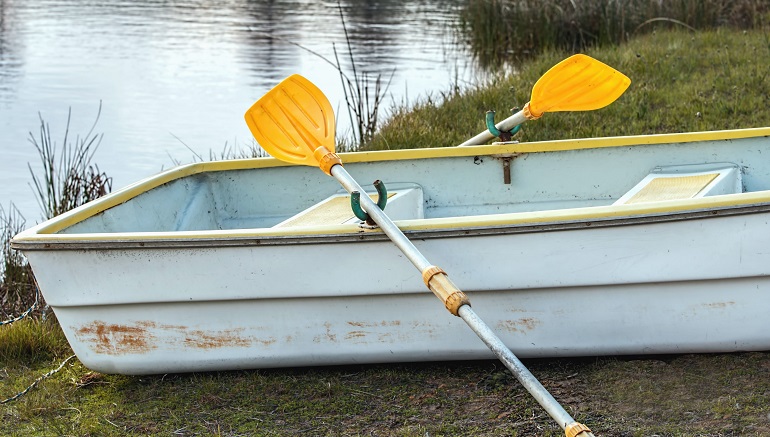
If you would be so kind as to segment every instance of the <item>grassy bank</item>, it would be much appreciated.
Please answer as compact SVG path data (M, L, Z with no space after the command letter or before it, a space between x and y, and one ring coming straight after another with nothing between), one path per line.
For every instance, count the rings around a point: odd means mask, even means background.
M134 435L328 435L421 436L458 435L491 436L559 436L564 434L498 361L385 365L267 370L132 377L91 373L77 361L17 402L0 407L1 422L0 435L90 435L111 436ZM634 358L625 357L549 360L529 360L525 363L567 410L602 436L770 436L767 430L770 353L717 354ZM4 393L22 389L27 382L56 365L39 360L4 365L0 387Z
M538 120L526 123L516 139L526 141L727 129L764 126L770 125L770 68L767 62L770 57L770 30L766 28L746 31L719 29L694 33L687 31L663 31L640 37L619 46L592 49L585 52L614 67L632 79L632 85L619 100L606 108L596 111L547 114ZM366 148L372 150L423 147L454 146L484 130L484 115L487 110L496 110L498 121L508 116L511 107L524 105L529 99L532 87L543 73L571 53L550 51L521 66L518 74L498 79L490 84L459 93L448 93L426 99L415 108L398 108Z
M463 435L557 436L563 434L498 361L306 368L133 377L92 373L75 360L21 399L0 406L0 435L342 435L412 436ZM590 50L592 55L627 73L634 81L628 93L610 107L593 113L551 114L526 125L519 139L526 141L560 138L770 126L770 66L770 36L761 30L741 31L716 30L701 33L661 32L636 39L623 46ZM530 360L525 363L567 410L602 436L737 436L770 435L770 353ZM373 148L452 146L483 129L483 112L523 104L537 77L567 54L548 52L525 65L520 74L461 95L450 95L443 106L428 100L413 112L405 109L395 115L372 144ZM11 396L57 365L71 353L57 324L37 319L0 327L0 400Z

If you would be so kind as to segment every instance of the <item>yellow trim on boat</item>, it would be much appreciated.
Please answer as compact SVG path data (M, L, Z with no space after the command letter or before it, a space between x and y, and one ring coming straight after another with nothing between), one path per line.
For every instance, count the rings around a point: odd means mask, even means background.
M569 139L522 143L493 145L415 149L408 149L388 151L354 152L340 154L344 163L378 161L437 158L448 157L497 155L502 154L529 153L550 152L613 147L623 147L641 145L648 145L737 139L770 136L770 127L744 129L681 133L577 139Z
M405 231L440 229L491 227L509 225L540 224L545 223L596 220L627 217L634 217L700 210L704 210L770 203L770 190L757 192L734 194L670 201L663 201L633 204L629 205L615 205L517 213L429 219L399 222L400 228Z
M172 169L140 181L74 210L70 211L21 233L13 239L17 242L47 241L98 240L179 239L212 238L345 234L366 232L354 225L295 227L217 231L109 233L101 234L55 234L61 230L127 201L149 190L177 179L204 172L280 167L290 165L272 158L254 158L189 164ZM344 163L387 161L451 157L495 155L513 153L536 153L598 148L724 140L770 136L770 127L748 129L685 133L564 140L514 144L364 152L341 153ZM678 201L654 202L637 205L622 205L494 215L427 219L399 222L403 231L416 230L498 226L502 225L595 219L652 214L770 202L770 191L764 191Z
M674 201L664 201L625 205L615 205L517 213L397 221L396 223L403 232L416 231L481 228L486 228L515 225L534 225L546 223L557 223L655 215L770 203L770 190L759 192L732 194ZM37 228L32 228L13 238L17 242L111 241L135 241L170 240L259 238L264 237L294 237L301 236L354 234L382 232L378 229L364 229L354 224L342 225L303 226L280 228L268 228L225 230L154 232L100 233L66 234L44 234Z

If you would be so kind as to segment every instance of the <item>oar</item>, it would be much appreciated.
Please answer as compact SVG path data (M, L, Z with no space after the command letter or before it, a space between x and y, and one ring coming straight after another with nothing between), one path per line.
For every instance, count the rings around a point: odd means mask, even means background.
M613 102L623 94L630 84L629 78L611 67L586 55L576 54L560 62L546 72L534 85L530 100L522 110L495 125L500 131L508 131L528 120L535 120L547 112L572 111L585 111L603 108ZM458 146L467 146L485 144L496 137L487 130L466 141Z
M255 103L245 114L247 124L261 147L274 157L290 163L315 166L337 179L348 192L365 192L358 183L347 173L335 151L335 120L333 110L327 98L317 87L302 76L293 75L283 81ZM461 317L498 357L565 432L568 437L587 437L593 435L586 426L575 421L480 318L472 311L468 297L452 283L442 269L431 264L380 208L376 206L369 196L360 196L361 206L401 251L422 273L423 279L429 289L444 302L447 309L454 315Z

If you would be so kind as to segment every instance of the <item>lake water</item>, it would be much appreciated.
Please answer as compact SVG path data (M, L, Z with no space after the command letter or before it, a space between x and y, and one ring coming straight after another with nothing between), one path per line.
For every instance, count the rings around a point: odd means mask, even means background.
M114 180L113 190L174 165L174 161L191 162L196 154L208 159L210 152L221 153L227 145L241 147L253 142L242 115L253 102L283 78L296 72L308 77L328 95L339 116L338 136L349 130L338 71L307 49L334 61L333 44L344 54L347 48L337 2L295 1L195 0L0 0L0 205L6 208L13 201L31 225L42 220L30 183L29 164L38 169L38 154L28 140L30 130L37 135L40 125L38 113L49 123L54 141L61 147L69 108L72 112L71 135L86 133L94 121L101 100L103 107L96 131L105 135L93 161ZM464 1L352 0L341 2L357 68L373 77L381 73L385 78L395 71L386 102L412 102L428 93L448 90L451 84L471 82L476 74L470 55L458 43L453 26ZM343 69L349 68L348 57L342 57Z

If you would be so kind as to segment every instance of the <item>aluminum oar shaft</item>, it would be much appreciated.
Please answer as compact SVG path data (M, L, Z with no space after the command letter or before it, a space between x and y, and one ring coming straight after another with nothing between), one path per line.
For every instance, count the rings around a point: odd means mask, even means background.
M459 315L466 323L515 376L519 381L555 421L564 429L575 421L536 378L510 350L502 341L474 311L469 305L464 305L459 310Z
M357 191L362 194L360 199L361 205L364 210L377 224L380 228L404 254L418 270L422 271L431 266L430 262L423 256L413 244L390 219L371 199L360 186L341 165L336 165L331 168L331 175L336 178L341 185L350 193Z
M588 428L574 420L545 388L501 340L472 309L467 303L460 303L454 314L462 318L466 323L515 376L525 388L560 426L566 433L568 437L578 436L585 437L593 436ZM435 268L392 221L373 201L341 165L333 165L330 172L349 193L356 191L363 194L360 198L361 206L380 228L425 277L425 271L431 268ZM426 282L432 290L429 277Z

